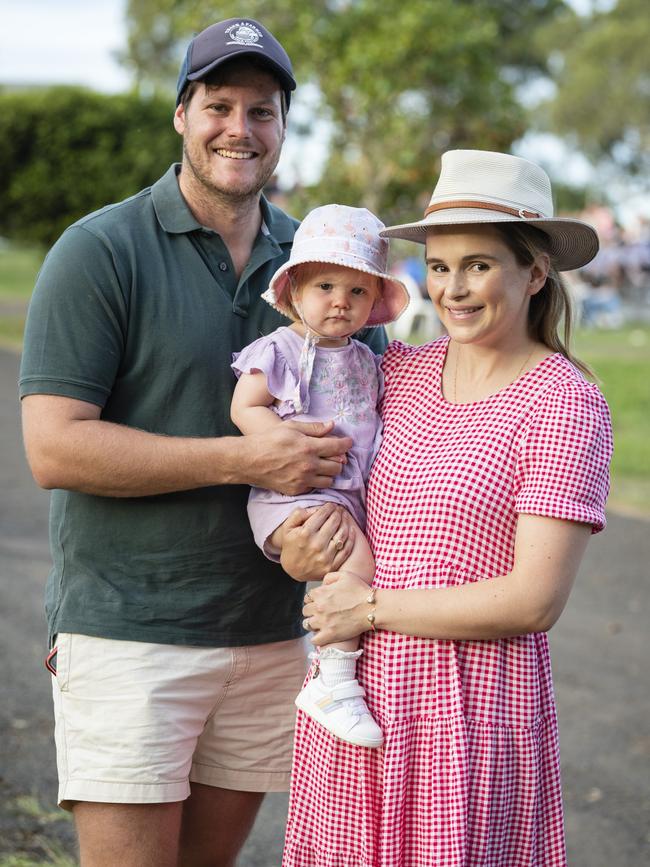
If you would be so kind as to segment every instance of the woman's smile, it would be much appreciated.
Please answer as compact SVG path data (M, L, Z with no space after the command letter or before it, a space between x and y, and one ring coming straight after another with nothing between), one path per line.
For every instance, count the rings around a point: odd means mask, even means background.
M445 305L449 313L453 318L464 319L468 318L482 310L483 306L470 306L462 307L454 305Z

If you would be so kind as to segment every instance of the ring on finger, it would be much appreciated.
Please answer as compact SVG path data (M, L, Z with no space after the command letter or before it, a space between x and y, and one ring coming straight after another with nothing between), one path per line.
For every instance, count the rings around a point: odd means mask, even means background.
M310 622L309 618L305 618L302 624L304 630L308 631L312 631L311 629Z
M344 546L344 542L340 539L337 539L333 537L331 541L334 542L335 547L337 551L341 551Z

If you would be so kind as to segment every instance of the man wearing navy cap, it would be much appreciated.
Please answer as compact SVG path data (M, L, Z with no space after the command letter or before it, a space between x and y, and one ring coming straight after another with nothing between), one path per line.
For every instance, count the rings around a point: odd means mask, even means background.
M331 426L285 423L266 436L239 437L230 420L232 353L285 322L260 296L276 269L287 260L297 223L260 193L276 167L285 134L286 113L295 84L290 60L281 45L258 21L234 18L208 27L191 41L180 71L174 125L183 140L183 158L149 189L85 217L67 229L49 253L37 281L27 323L20 382L26 452L36 481L52 491L51 520L52 569L48 579L46 605L51 644L46 664L52 673L61 805L73 810L84 867L195 867L233 865L265 793L287 788L295 697L306 670L300 617L303 589L256 549L245 514L249 485L293 493L329 485L341 466L335 458L352 443L330 435ZM308 546L295 555L319 574L338 567L349 555L350 542L330 561ZM346 534L340 515L329 508L313 518L323 540ZM383 334L373 337L375 351L383 350Z

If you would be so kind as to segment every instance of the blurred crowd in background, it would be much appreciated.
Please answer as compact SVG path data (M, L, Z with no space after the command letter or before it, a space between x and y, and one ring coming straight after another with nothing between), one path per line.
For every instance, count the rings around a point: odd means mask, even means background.
M601 245L599 252L589 265L579 271L570 273L570 282L579 314L579 324L586 327L617 328L629 322L644 323L650 322L650 219L638 217L634 225L624 229L618 225L610 209L599 205L586 210L580 217L595 226L599 234Z

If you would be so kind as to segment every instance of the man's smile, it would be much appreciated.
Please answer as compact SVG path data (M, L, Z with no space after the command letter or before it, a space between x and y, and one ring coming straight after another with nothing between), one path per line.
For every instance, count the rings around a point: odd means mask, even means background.
M239 160L246 160L255 158L258 155L252 151L236 151L223 148L216 148L214 152L218 155L224 158Z

